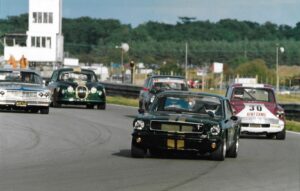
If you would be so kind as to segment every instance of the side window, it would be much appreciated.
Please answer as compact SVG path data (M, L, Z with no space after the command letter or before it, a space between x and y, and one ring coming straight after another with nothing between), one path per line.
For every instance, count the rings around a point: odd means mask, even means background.
M40 76L36 74L34 74L34 83L38 84L42 84L42 80Z
M233 117L233 112L230 104L228 100L226 100L226 115L229 119L232 115Z
M146 89L148 87L149 79L148 77L145 81L144 86Z
M53 82L56 81L58 76L58 72L56 71L54 71L51 77L51 80L49 81Z

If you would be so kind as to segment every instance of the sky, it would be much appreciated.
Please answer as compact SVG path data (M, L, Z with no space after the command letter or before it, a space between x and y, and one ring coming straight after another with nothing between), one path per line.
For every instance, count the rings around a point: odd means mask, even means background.
M300 21L300 0L63 0L63 16L69 18L75 18L83 16L88 16L94 18L100 18L104 19L111 18L120 20L123 24L130 24L134 27L148 21L155 21L174 24L178 21L178 17L184 16L191 17L195 17L199 20L208 20L214 22L228 18L232 19L254 21L254 22L263 23L270 21L277 24L284 24L294 26ZM28 0L0 0L0 18L5 18L8 16L17 15L28 12Z

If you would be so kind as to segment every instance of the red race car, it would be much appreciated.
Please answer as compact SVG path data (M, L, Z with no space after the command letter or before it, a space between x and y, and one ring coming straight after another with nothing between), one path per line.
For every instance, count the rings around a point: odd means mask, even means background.
M248 134L264 134L268 136L266 137L273 138L275 135L276 139L285 140L285 116L283 108L277 103L273 87L271 85L261 84L233 84L227 88L226 96L230 101L236 115L241 118L241 133Z

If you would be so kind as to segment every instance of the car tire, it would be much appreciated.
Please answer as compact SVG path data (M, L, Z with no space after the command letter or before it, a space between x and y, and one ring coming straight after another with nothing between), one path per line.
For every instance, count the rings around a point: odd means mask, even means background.
M276 134L276 139L279 140L285 140L286 134L286 132L285 127L282 131Z
M134 145L132 141L131 148L131 156L134 158L144 158L146 154L146 151L145 150Z
M275 134L271 133L269 133L265 136L269 139L273 139L275 136Z
M215 151L211 153L211 156L212 160L223 161L225 160L227 147L226 141L226 137L224 137L219 146Z
M227 155L225 155L231 158L236 158L238 156L239 142L239 137L238 135L233 145L231 146L227 152Z
M43 114L49 114L49 107L45 108L40 109L40 113Z
M162 155L162 151L157 149L149 149L150 155L153 157L161 157Z
M85 108L90 109L94 109L94 105L89 105L91 104L85 106L87 107Z
M98 104L97 107L97 109L101 110L105 110L106 108L106 103L101 103L103 104Z
M52 106L57 108L61 107L61 104L58 103L58 93L56 89L55 89L53 94L52 101Z

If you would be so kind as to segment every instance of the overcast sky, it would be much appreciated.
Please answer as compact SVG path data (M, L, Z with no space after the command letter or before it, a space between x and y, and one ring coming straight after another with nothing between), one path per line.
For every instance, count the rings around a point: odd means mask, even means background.
M254 21L261 23L268 21L278 24L286 24L294 27L297 22L300 22L300 0L63 0L63 17L74 18L82 16L89 16L95 18L111 18L118 19L123 23L135 26L150 20L168 23L176 23L179 16L195 17L199 20L209 20L215 22L221 19L229 18L233 19ZM0 0L0 18L4 18L10 15L17 15L28 12L28 0Z

